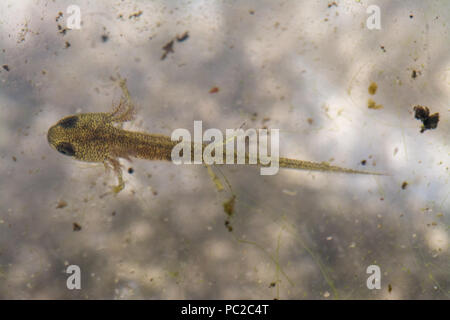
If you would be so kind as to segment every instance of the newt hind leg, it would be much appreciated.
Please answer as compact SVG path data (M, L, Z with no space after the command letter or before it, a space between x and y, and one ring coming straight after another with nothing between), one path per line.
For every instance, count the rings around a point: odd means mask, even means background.
M110 170L111 166L118 179L118 184L117 186L113 186L112 191L116 194L123 190L125 186L125 184L123 180L122 172L122 168L119 161L115 158L109 158L103 162L106 170L107 172Z

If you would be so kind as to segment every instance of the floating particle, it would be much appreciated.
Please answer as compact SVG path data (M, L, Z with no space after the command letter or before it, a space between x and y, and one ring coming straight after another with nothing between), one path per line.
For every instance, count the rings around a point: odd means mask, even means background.
M223 203L223 207L225 212L228 216L232 216L234 213L234 208L236 196L234 194L230 199Z
M9 66L5 64L1 66L3 67L2 68L7 71L9 72L10 70Z
M164 60L167 56L170 53L174 53L173 44L174 44L174 40L172 40L165 45L164 45L162 49L164 50L164 52L161 58L161 60Z
M421 133L423 133L425 130L438 128L437 127L439 120L439 113L435 113L431 115L428 107L424 106L416 105L413 109L415 113L415 118L421 121L422 121Z
M144 11L140 10L137 12L133 13L129 15L129 19L136 18L140 17L143 13L143 12Z
M223 203L223 207L226 214L227 214L227 218L225 221L225 225L229 232L232 232L233 228L231 225L231 219L234 214L234 209L236 196L235 195L231 195L233 196L228 200Z
M336 7L339 5L334 1L328 4L328 8L330 8L334 6Z
M370 99L368 101L368 108L370 109L379 110L377 109L382 109L385 107L381 106L383 105L377 104L376 103L374 100Z
M406 182L405 180L402 184L401 188L404 190L407 188L408 184L407 180Z
M73 231L74 231L76 232L81 230L82 229L81 225L77 224L79 223L74 222L73 225Z
M411 76L413 79L416 79L418 75L422 74L421 73L420 71L413 70Z
M55 19L56 22L58 22L60 18L64 17L63 16L63 14L60 10L60 12L58 12L58 14Z
M209 92L210 93L215 93L219 92L219 88L215 86L216 87L212 87Z
M282 190L283 193L288 195L291 196L295 196L297 195L297 191L293 191L285 189Z
M378 87L376 83L374 82L372 82L368 88L368 92L372 95L374 95L376 92Z
M57 209L65 208L68 204L66 201L62 200L60 200L57 205L56 208Z
M63 28L59 23L57 26L58 30L58 32L64 36L65 34L66 36L67 31L71 30L66 27Z
M188 39L189 38L189 34L187 30L186 32L185 32L180 36L176 35L178 36L176 38L178 42L182 42Z

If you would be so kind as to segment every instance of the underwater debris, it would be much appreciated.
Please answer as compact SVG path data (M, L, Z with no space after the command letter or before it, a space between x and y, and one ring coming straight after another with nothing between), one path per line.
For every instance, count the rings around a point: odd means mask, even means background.
M368 90L369 94L374 95L376 92L378 88L377 84L374 82L372 82L368 88Z
M439 121L439 113L435 113L431 115L430 116L430 111L428 107L424 106L416 105L413 109L415 113L415 118L421 121L423 125L422 125L420 133L422 133L427 130L430 129L436 129Z
M143 11L141 10L138 11L129 15L129 19L136 18L140 17L143 13Z
M231 198L223 203L223 207L226 214L227 214L227 218L225 222L225 225L229 232L232 232L233 228L231 225L231 219L234 214L235 204L236 195L233 194Z
M80 225L76 222L74 222L73 225L73 230L74 232L81 231L82 228L81 225Z
M219 88L215 86L216 87L212 87L209 92L210 93L215 93L219 92Z
M68 204L66 201L62 200L60 200L57 205L56 208L57 209L65 208Z
M188 31L186 31L180 36L177 35L177 36L163 46L164 53L163 54L161 57L161 60L164 60L167 56L170 53L174 53L174 48L173 48L175 40L177 40L177 42L183 42L189 38L189 34Z
M63 36L66 35L67 31L71 30L66 27L63 28L59 23L57 26L58 30L58 33L62 34Z
M368 108L370 109L379 110L377 109L382 109L385 107L381 106L383 105L377 104L376 103L374 100L370 99L368 101Z
M421 72L419 71L413 70L411 76L412 79L416 79L418 75L421 75Z
M60 12L58 12L58 14L55 19L56 22L58 22L60 18L64 17L63 16L63 14L60 10Z
M334 6L336 7L339 5L334 1L328 4L328 8L330 8Z
M188 39L189 37L189 32L188 31L184 32L181 36L176 35L178 36L176 38L178 42L182 42Z
M162 49L164 50L164 52L161 58L161 60L164 60L167 56L170 53L174 53L173 47L174 41L175 40L171 40L171 41L164 45Z

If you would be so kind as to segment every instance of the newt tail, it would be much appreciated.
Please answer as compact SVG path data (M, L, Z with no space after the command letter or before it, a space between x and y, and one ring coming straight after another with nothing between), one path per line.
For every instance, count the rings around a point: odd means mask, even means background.
M376 175L384 175L383 173L379 173L373 172L350 169L336 166L333 166L326 162L315 162L292 159L280 157L279 164L280 168L286 168L306 170L315 171L321 171L343 173L357 174Z

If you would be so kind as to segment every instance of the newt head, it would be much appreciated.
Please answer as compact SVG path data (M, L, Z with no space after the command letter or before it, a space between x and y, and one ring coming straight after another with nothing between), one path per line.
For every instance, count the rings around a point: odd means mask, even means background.
M93 162L102 162L108 157L107 138L108 134L115 130L109 118L111 116L106 113L87 113L85 114L71 115L63 118L54 125L49 128L47 135L47 139L51 147L64 155L72 157L77 160Z

